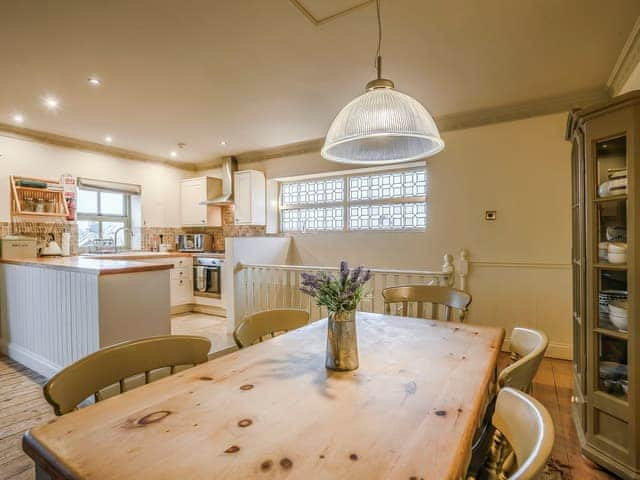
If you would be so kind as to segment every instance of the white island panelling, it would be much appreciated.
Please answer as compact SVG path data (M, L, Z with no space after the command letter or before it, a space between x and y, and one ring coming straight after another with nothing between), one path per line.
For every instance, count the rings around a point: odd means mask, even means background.
M0 264L0 347L2 352L44 376L50 376L65 366L105 346L131 339L170 333L169 294L169 270L163 270L102 275L97 272L74 271L25 265Z

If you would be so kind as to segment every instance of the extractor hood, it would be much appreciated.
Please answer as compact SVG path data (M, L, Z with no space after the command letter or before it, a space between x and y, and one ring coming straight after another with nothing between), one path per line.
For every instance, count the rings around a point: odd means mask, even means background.
M233 157L225 157L222 162L221 169L222 193L219 197L213 198L201 203L201 205L228 205L233 203L233 175L236 170L237 172L237 160Z

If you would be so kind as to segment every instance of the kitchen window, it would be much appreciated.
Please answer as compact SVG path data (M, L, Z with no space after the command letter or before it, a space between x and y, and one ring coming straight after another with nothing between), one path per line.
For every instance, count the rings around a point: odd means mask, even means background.
M280 228L282 232L335 231L418 231L426 229L426 190L427 186L426 171L424 167L399 170L352 174L301 181L286 182L280 183Z
M140 187L134 185L122 184L84 179L78 179L77 214L78 236L78 245L81 250L87 250L95 240L104 239L113 239L116 231L121 228L132 228L132 197L139 195ZM131 248L131 236L124 233L119 233L116 246L127 249Z

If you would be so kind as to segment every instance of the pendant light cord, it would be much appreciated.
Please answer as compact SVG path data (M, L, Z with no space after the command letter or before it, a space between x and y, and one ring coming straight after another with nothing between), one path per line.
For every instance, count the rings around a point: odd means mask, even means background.
M378 42L375 63L376 68L377 72L377 78L379 79L381 78L382 62L381 55L382 33L382 27L380 7L380 0L376 0L376 7L378 27Z

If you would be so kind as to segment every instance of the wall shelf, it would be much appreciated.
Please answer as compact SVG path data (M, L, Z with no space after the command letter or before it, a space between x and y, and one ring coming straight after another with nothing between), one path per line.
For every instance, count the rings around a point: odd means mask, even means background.
M64 198L64 193L60 182L51 180L29 177L10 176L10 191L11 217L39 217L53 219L65 219L68 215L68 211L67 204ZM31 186L23 186L19 184L23 181L34 182L39 182L47 186L43 188L39 188Z

